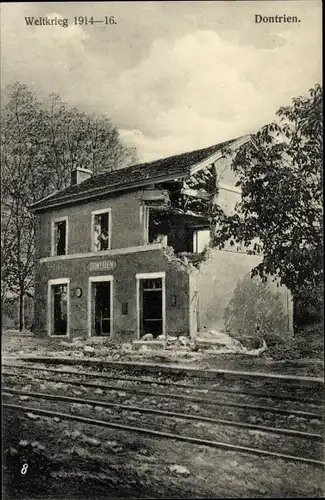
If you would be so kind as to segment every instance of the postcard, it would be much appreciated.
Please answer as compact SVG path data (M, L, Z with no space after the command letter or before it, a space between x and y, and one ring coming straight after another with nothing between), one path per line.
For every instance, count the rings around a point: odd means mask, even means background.
M322 3L318 0L230 1L4 2L1 6L1 273L2 332L3 490L5 500L86 500L144 498L321 498L324 494L323 184L322 43Z

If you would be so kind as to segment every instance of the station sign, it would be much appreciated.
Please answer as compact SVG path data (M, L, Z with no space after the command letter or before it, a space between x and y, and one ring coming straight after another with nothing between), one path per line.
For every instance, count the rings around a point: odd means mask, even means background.
M89 271L112 271L116 269L117 265L116 261L112 260L103 260L99 261L91 261L88 265L87 267Z

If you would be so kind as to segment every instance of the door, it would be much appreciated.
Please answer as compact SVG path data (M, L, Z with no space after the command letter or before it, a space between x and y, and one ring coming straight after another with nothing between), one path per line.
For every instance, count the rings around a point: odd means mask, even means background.
M163 333L163 293L162 278L155 278L153 279L140 279L140 331L141 335L149 333L155 338Z
M112 330L111 325L112 320L111 315L111 281L107 281L103 282L96 282L92 283L92 302L93 300L92 309L93 313L92 324L92 335L97 336L109 336Z
M67 321L68 301L67 284L51 285L51 335L67 335Z

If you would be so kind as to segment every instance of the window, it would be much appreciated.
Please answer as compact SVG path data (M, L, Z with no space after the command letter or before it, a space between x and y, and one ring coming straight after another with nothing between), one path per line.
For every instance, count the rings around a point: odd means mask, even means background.
M145 209L144 225L145 229L145 238L146 244L159 243L165 248L168 244L168 239L169 221L164 220L160 212L155 211L151 210L147 207L144 207Z
M210 240L210 230L198 230L193 233L193 253L199 253L203 251L206 246L209 246Z
M92 238L93 246L92 251L104 251L110 249L111 245L110 238L111 240L111 213L109 209L105 209L105 210L92 213Z
M57 219L52 222L52 255L54 256L67 255L68 226L68 218L63 218L61 219Z

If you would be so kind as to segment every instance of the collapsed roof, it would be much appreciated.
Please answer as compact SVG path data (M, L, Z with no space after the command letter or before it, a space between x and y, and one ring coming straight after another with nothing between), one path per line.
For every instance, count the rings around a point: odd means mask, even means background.
M143 186L162 181L176 179L183 179L189 176L194 166L214 155L225 150L225 148L231 147L246 139L247 135L239 138L226 141L210 147L193 151L146 163L139 164L124 168L112 171L108 171L90 178L79 184L70 186L63 190L50 195L37 202L30 207L34 211L38 211L64 204L69 204L75 202L100 196L106 194L133 188Z

